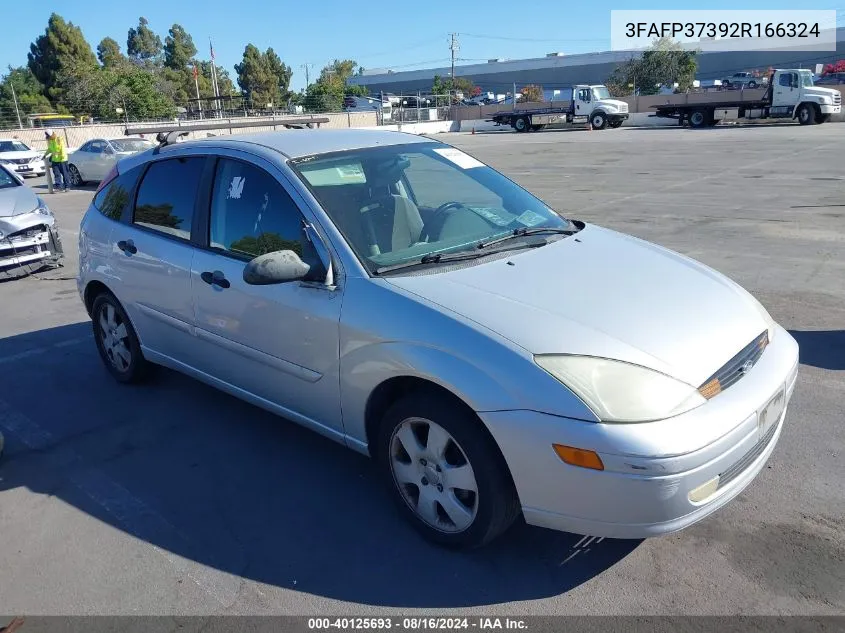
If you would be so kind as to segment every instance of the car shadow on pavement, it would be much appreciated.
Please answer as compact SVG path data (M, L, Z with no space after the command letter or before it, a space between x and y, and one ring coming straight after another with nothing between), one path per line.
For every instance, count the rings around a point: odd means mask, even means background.
M830 370L845 370L845 330L826 330L814 331L808 330L802 331L790 330L790 334L794 337L799 346L799 362L802 364Z
M470 552L453 552L427 544L399 516L369 459L316 434L174 372L162 369L147 386L120 386L107 373L97 354L88 321L0 339L0 366L5 382L0 399L0 430L6 434L7 450L0 468L0 491L19 487L50 496L177 557L157 557L164 567L179 559L199 564L195 573L209 573L208 568L289 590L368 605L423 608L465 607L544 598L565 593L612 567L635 549L641 541L594 538L519 525L489 547ZM95 534L68 534L77 547L90 548L91 556L124 556L124 551L99 551ZM6 529L28 530L25 514L16 526L7 520ZM98 530L97 523L87 523L89 532Z

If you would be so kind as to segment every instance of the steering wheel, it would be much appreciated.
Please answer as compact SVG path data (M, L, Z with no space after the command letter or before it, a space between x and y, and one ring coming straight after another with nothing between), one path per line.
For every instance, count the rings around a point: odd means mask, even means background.
M457 201L450 201L441 205L434 210L431 217L433 221L437 219L441 216L448 210L454 208L462 207L466 206L462 203Z

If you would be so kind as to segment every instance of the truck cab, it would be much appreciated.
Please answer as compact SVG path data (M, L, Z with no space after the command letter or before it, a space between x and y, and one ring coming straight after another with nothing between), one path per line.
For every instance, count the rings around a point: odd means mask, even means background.
M617 128L628 118L629 107L626 102L618 100L612 98L606 86L602 85L575 85L573 91L574 117L586 117L593 128L601 130L606 127Z
M841 110L841 93L837 90L814 85L813 75L810 70L800 69L790 69L786 70L778 69L772 74L769 90L771 97L770 117L780 117L797 118L799 123L806 124L826 121L833 114L839 114Z

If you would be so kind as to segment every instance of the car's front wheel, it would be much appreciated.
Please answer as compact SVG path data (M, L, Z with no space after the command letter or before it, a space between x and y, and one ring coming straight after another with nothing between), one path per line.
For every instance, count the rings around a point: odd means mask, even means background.
M411 524L429 540L448 547L469 548L485 545L506 531L512 524L520 512L519 502L506 465L495 443L472 412L438 392L420 391L406 396L392 405L383 417L379 432L377 451L380 467L401 512Z
M114 296L104 292L95 299L92 308L93 327L96 344L101 358L109 371L118 382L127 383L138 382L147 377L150 367L142 353L139 340L127 314Z

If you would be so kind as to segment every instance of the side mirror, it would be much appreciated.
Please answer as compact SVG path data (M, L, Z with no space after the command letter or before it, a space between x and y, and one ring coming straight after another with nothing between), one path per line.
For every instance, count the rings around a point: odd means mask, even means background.
M305 279L310 270L310 266L302 261L296 253L290 250L281 250L261 255L248 262L244 269L243 280L249 285L266 285L291 282Z

